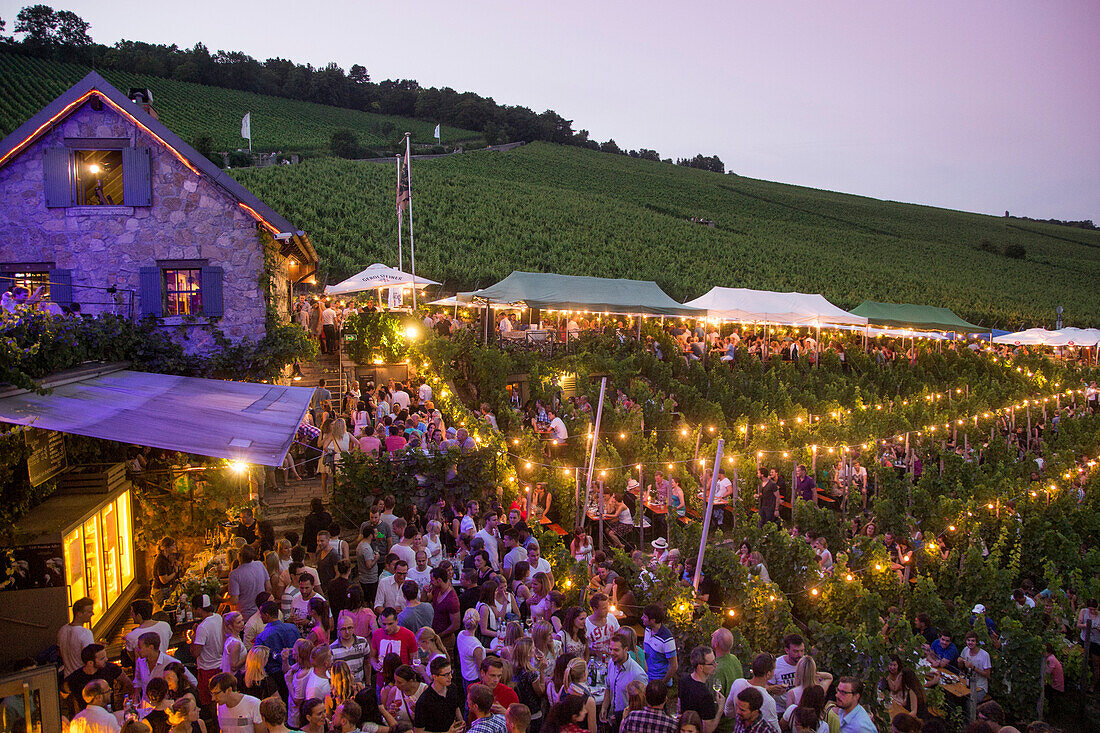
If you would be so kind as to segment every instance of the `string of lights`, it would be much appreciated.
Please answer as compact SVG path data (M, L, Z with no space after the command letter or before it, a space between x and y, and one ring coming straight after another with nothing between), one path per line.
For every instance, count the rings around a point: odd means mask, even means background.
M825 455L836 455L838 450L845 455L857 449L870 450L873 444L887 445L889 440L902 441L909 432L920 438L926 433L933 434L942 427L944 431L966 426L972 419L976 427L980 419L993 419L1033 405L1047 404L1052 399L1075 394L1083 394L1083 390L1065 390L1050 395L1026 399L1021 402L962 417L940 424L926 425L920 430L913 430L872 439L864 442L825 446L813 443L796 448L778 449L758 449L752 453L757 458L763 458L768 455L781 455L785 459L798 452ZM700 463L701 467L706 465L706 458L621 464L616 466L605 466L600 468L600 475L605 476L606 472L631 468L641 470L646 464L665 465L671 470L677 465ZM544 462L506 451L506 455L512 458L529 470L535 467L564 470L568 476L573 470L584 471L586 467L567 466ZM727 463L733 465L741 454L735 453L727 457ZM680 428L682 436L696 432L687 428ZM718 433L717 428L710 426L707 432ZM520 443L520 438L513 438L513 446ZM559 445L560 441L553 439L551 445ZM585 439L591 440L590 432ZM516 481L515 477L510 477L510 481Z

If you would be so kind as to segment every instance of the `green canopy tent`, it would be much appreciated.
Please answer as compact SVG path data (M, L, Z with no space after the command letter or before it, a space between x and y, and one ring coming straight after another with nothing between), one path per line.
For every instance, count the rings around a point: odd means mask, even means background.
M622 315L643 317L670 316L705 318L706 310L676 302L653 281L644 281L513 271L509 276L492 286L474 291L457 293L458 302L475 304L481 307L505 305L551 311L567 311L603 315ZM488 318L486 320L485 337L488 341Z
M990 333L990 329L966 322L949 309L940 307L910 304L892 304L867 300L849 312L855 315L867 318L872 325L902 327L919 330L950 332L965 334Z
M457 294L458 302L493 304L521 304L530 308L622 315L705 317L705 310L676 302L653 281L644 281L513 271L508 277L490 287Z

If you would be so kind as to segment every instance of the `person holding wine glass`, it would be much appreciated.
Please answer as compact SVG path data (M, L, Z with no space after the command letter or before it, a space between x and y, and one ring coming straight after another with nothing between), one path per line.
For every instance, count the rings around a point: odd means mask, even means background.
M692 650L689 660L690 673L681 677L679 691L680 711L695 711L703 721L704 730L699 733L713 733L721 717L723 708L720 683L715 682L715 687L711 687L707 680L713 676L717 668L715 655L711 647L701 645Z

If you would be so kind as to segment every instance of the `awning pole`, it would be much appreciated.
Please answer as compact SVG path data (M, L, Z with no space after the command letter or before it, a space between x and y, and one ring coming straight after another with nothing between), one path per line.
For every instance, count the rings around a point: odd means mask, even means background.
M707 506L693 580L693 589L698 593L701 577L703 561L712 517L714 509L717 478L717 467L721 465L724 443L724 438L719 438L716 452L716 456L709 489Z
M602 376L600 394L597 410L595 426L593 433L587 473L584 508L587 509L590 497L600 428L607 378ZM601 549L603 543L602 532L601 533L600 539ZM601 531L602 529L602 514L601 516Z

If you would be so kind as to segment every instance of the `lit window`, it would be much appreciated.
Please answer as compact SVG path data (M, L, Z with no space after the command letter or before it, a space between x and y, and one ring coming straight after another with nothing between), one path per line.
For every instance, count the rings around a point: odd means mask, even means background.
M4 290L18 286L26 288L28 293L33 294L37 288L42 287L41 297L42 301L49 300L50 290L49 272L43 271L39 272L14 272L9 275L5 275L4 279L0 282L0 290Z
M164 316L203 315L201 286L202 280L200 268L193 269L164 269L164 279L165 306L163 312Z
M123 168L123 155L121 150L82 150L74 152L74 162L76 185L76 206L116 205L124 205Z

